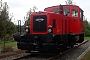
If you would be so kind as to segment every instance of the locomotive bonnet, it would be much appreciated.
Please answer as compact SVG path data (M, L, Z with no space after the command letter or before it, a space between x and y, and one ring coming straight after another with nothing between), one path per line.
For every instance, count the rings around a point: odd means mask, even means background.
M83 15L83 11L79 6L73 5L56 5L58 6L53 6L45 8L44 11L34 12L31 14L30 15L30 26L27 26L26 29L26 33L24 34L15 33L14 36L15 41L17 41L17 45L18 49L24 50L28 50L28 52L33 53L37 52L36 51L40 53L44 52L44 53L48 52L49 53L54 53L58 52L57 53L61 51L61 52L67 49L67 47L71 47L72 48L77 42L80 43L84 41L84 30Z

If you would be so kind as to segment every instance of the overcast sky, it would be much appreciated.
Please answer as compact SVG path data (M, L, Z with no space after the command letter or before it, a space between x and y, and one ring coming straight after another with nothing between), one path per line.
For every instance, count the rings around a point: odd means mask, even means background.
M13 14L13 15L15 19L16 20L12 20L16 23L17 20L22 20L23 21L24 20L24 16L26 16L26 12L35 5L38 9L38 11L42 11L45 10L43 9L47 7L63 4L61 5L66 4L65 1L67 0L2 0L3 2L7 2L8 6L9 4L10 9L9 9L11 14L12 12ZM84 14L88 21L90 21L90 13L89 15L90 7L90 1L88 0L73 0L73 2L77 3L75 4L81 7L84 11Z

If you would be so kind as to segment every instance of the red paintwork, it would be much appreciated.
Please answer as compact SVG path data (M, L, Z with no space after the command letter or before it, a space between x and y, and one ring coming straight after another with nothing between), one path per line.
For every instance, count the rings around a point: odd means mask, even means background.
M83 34L84 32L84 26L83 21L80 20L80 8L78 6L72 5L63 5L63 9L67 7L70 8L70 15L68 16L64 16L64 11L63 14L61 14L53 12L53 8L57 8L60 9L59 6L55 6L49 7L44 9L44 10L45 11L40 14L37 13L39 12L32 13L30 16L30 33L33 34L47 34L48 32L48 26L51 25L52 25L53 19L56 19L56 28L53 28L53 34L71 34L69 33L76 34ZM33 16L35 16L36 15L46 15L48 20L47 23L47 31L45 32L33 32ZM77 9L78 11L78 17L74 17L76 18L72 17L72 11L71 13L72 9Z
M31 14L30 17L30 34L45 34L49 32L47 31L45 32L34 32L33 29L33 16L43 15L48 15L50 13L46 12L42 12L40 15L38 12L35 12ZM48 30L48 28L46 29ZM47 17L48 17L49 16L47 16ZM49 18L48 19L49 21ZM47 25L48 27L48 24Z
M54 6L46 8L45 7L44 11L54 12L53 11L54 8L58 8L59 10L59 6Z

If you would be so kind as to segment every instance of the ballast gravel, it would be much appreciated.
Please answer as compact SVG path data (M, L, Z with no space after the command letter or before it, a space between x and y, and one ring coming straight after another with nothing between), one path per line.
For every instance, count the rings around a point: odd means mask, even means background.
M86 43L81 45L81 46L74 48L70 51L65 54L64 54L60 57L55 60L77 60L78 57L89 47L90 47L90 41L89 41L87 42Z

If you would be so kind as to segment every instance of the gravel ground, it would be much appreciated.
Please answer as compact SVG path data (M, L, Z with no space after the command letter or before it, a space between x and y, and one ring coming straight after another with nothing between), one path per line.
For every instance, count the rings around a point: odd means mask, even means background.
M0 54L0 56L11 54L15 54L17 52L8 52Z
M64 54L60 57L55 60L77 60L78 57L90 46L90 41L89 41L84 44L80 46L73 49L65 54Z
M23 54L14 55L16 56L11 56L6 58L0 59L1 60L13 60L17 58L18 58L29 55L29 53L21 53Z
M29 56L23 59L19 59L22 60L46 60L52 56L40 55L35 55L33 56Z

